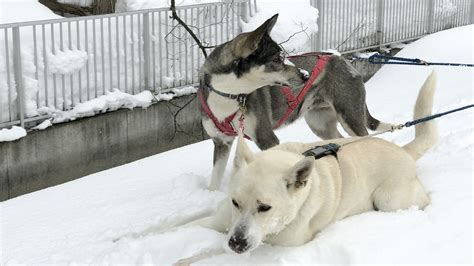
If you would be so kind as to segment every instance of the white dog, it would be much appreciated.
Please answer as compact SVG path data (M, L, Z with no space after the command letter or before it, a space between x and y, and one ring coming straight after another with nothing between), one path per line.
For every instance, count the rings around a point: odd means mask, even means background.
M207 227L223 232L229 232L225 247L239 254L248 252L258 247L261 242L284 246L298 246L312 240L316 234L334 221L356 214L374 210L387 212L417 206L422 209L430 203L430 199L417 177L415 161L437 142L438 135L435 122L431 121L416 125L416 136L413 141L402 147L378 138L365 138L339 139L309 144L295 143L286 143L265 151L255 154L248 148L243 137L239 138L234 164L235 168L231 178L229 199L222 202L214 215L196 221L190 224ZM433 72L425 82L419 93L415 107L414 115L415 119L431 114L436 82L436 77ZM304 151L329 142L343 145L336 156L327 156L317 160L301 155ZM179 262L185 264L223 252L224 249L201 254Z

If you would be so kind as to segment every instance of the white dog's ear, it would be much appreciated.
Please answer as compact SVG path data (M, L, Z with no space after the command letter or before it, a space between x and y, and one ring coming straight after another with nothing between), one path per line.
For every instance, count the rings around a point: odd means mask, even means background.
M242 133L240 133L238 137L238 139L234 161L234 167L237 169L248 164L249 163L254 159L254 155L253 153L247 145Z
M289 188L293 187L297 189L305 187L314 167L314 161L315 161L314 157L309 156L311 157L305 157L305 158L301 160L290 169L287 174L287 187Z

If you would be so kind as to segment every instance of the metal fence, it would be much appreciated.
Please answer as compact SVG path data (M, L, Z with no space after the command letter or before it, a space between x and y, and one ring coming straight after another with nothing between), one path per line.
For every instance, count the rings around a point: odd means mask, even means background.
M172 19L169 8L154 9L97 16L71 18L0 25L0 128L45 119L53 110L69 110L79 103L96 98L116 88L124 92L133 94L146 90L158 91L193 84L198 81L198 69L205 59L196 44L182 26ZM177 13L201 39L204 45L211 46L225 42L240 33L240 20L245 20L256 12L256 2L248 0L228 0L215 3L177 7Z
M417 39L427 34L450 28L474 23L474 0L311 0L311 5L319 9L318 31L312 42L312 49L316 51L334 49L342 53L349 53L406 41Z
M107 15L9 24L0 25L0 128L45 119L51 111L72 109L76 104L96 98L116 88L124 92L135 94L144 90L160 91L170 88L194 84L198 81L198 69L205 60L196 44L176 21L170 18L171 12L168 7ZM319 10L319 32L312 38L312 51L334 49L346 53L378 47L394 43L416 39L433 32L474 22L474 0L311 0L311 4ZM211 46L225 42L240 33L240 20L245 20L256 12L256 0L223 0L217 3L177 7L178 15L189 24L206 46Z

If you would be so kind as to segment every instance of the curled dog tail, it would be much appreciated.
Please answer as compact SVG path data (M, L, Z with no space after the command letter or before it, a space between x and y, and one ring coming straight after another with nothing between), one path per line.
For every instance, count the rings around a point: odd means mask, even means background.
M402 148L409 153L415 160L419 159L423 154L437 142L438 138L438 129L434 120L432 120L415 125L415 139ZM433 100L436 87L436 82L437 78L434 70L427 78L419 92L414 110L414 119L418 119L432 114Z

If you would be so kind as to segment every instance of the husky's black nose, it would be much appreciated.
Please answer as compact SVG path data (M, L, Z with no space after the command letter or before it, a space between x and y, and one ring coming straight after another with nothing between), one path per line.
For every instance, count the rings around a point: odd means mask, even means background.
M239 254L243 253L248 250L250 246L249 246L246 238L241 234L235 234L231 236L228 243L229 247L235 252Z

